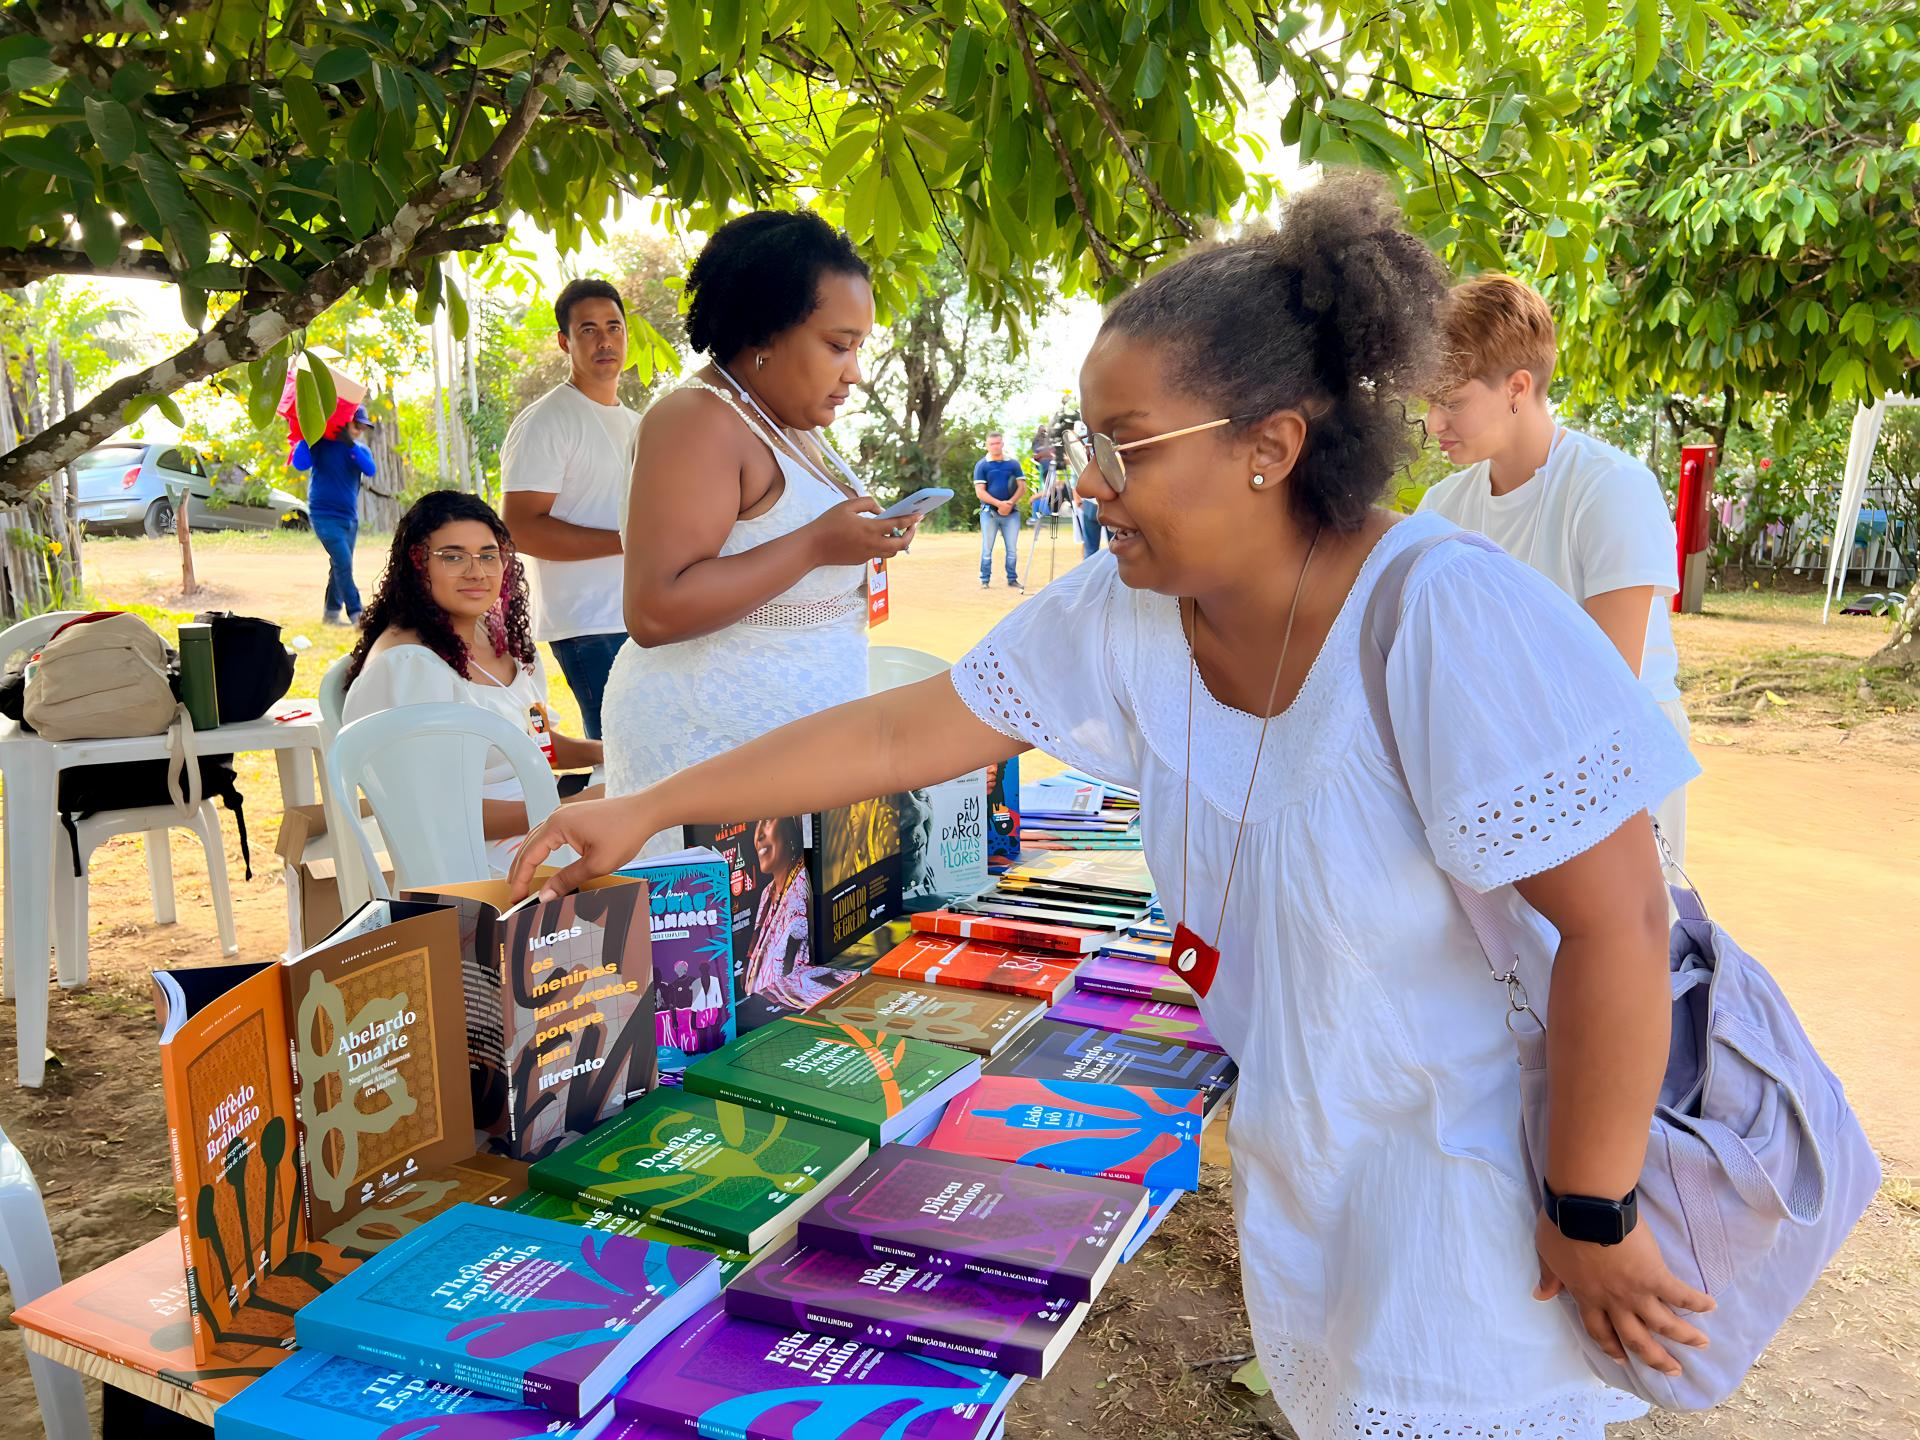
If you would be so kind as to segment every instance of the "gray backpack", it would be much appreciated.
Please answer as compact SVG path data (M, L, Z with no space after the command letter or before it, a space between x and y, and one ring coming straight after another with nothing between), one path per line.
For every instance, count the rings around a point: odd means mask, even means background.
M1603 1381L1666 1409L1707 1409L1731 1395L1846 1239L1880 1186L1880 1163L1834 1076L1816 1052L1775 981L1720 927L1709 920L1695 890L1672 888L1679 917L1669 936L1673 1030L1667 1068L1654 1114L1638 1194L1639 1222L1650 1227L1673 1274L1716 1299L1714 1312L1688 1317L1711 1342L1705 1350L1677 1349L1682 1375L1666 1377L1631 1356L1624 1367L1601 1350L1579 1325L1574 1299L1563 1292L1589 1365ZM1454 881L1455 892L1482 946L1495 981L1508 988L1519 1064L1526 1160L1536 1195L1545 1165L1548 1108L1545 1031L1530 1016L1519 981L1520 951L1489 899ZM1387 708L1386 669L1409 575L1425 554L1449 540L1496 548L1479 536L1453 531L1410 545L1385 566L1368 604L1361 637L1363 678L1376 727L1397 768L1400 756Z

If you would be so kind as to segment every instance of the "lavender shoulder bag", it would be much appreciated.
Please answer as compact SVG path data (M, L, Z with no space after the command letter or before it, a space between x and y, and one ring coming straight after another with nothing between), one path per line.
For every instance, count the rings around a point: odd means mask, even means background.
M1638 1203L1639 1223L1650 1227L1671 1270L1718 1302L1711 1314L1689 1317L1710 1339L1706 1350L1679 1349L1680 1377L1663 1376L1631 1356L1624 1366L1597 1347L1575 1323L1589 1365L1603 1381L1665 1409L1706 1409L1729 1396L1825 1269L1879 1188L1880 1164L1833 1074L1822 1061L1776 983L1706 912L1696 890L1672 888L1679 917L1670 934L1672 1032L1667 1069L1652 1120ZM1507 989L1519 1060L1524 1150L1535 1194L1548 1151L1547 1040L1519 981L1520 952L1499 912L1485 897L1454 880L1456 893L1483 949L1494 979ZM1363 679L1375 724L1397 769L1400 757L1387 703L1386 670L1408 579L1418 562L1438 545L1456 541L1494 548L1480 537L1456 531L1411 544L1385 567L1367 606L1361 637ZM1578 1314L1570 1295L1559 1301Z

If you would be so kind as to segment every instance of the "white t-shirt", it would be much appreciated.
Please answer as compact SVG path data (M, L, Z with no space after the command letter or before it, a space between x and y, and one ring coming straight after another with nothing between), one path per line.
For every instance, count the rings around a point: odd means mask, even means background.
M1562 430L1540 472L1503 496L1492 494L1488 462L1479 462L1442 480L1424 495L1418 510L1436 512L1467 530L1483 534L1582 604L1597 595L1624 588L1652 586L1654 590L1639 678L1657 701L1677 701L1677 655L1672 636L1667 604L1677 588L1677 535L1658 481L1644 465L1602 441L1575 431Z
M501 451L504 490L555 494L551 517L575 525L618 532L640 415L624 405L602 405L565 382L527 406L512 422ZM556 561L529 557L535 639L550 641L591 634L624 633L622 554L584 560Z

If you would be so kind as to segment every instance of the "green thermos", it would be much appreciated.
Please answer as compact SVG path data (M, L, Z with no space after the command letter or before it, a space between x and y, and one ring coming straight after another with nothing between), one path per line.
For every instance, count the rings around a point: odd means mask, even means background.
M203 623L183 623L178 629L178 646L180 661L181 697L188 710L195 730L212 730L220 725L211 624Z

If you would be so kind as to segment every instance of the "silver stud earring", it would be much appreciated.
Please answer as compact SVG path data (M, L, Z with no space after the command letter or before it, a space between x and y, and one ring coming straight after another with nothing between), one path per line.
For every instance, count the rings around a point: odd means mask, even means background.
M766 356L764 352L756 356L756 370L764 369L766 362Z
M1251 483L1254 488L1260 488L1264 486L1265 478L1263 474L1256 473L1251 479Z

